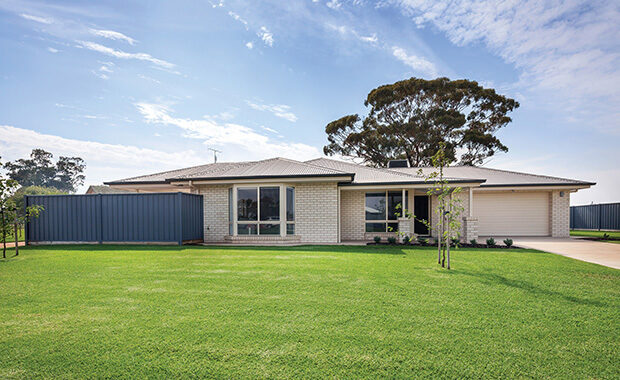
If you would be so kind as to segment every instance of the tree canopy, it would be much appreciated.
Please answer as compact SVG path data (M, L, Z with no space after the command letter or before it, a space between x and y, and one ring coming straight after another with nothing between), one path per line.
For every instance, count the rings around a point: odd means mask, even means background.
M12 162L5 163L4 167L7 171L8 177L18 182L21 187L35 186L50 187L66 192L75 192L79 186L83 184L85 177L83 173L86 166L83 159L79 157L68 157L60 156L55 165L52 162L53 154L42 149L33 149L29 159L19 159Z
M499 150L505 152L509 150L494 134L512 120L507 114L520 106L518 102L496 93L494 89L484 88L474 81L464 80L451 80L445 77L432 80L412 78L376 88L369 93L363 105L370 108L368 115L362 119L358 114L348 115L327 124L325 129L328 136L328 143L324 148L324 154L363 158L365 164L373 166L386 166L388 161L394 159L407 159L411 166L429 166L442 143L445 147L444 153L449 163L459 161L464 165L479 164Z

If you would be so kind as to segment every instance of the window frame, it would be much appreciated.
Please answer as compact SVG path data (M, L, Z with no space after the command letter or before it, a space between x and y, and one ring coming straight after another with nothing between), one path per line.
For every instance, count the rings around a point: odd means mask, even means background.
M385 201L385 219L367 219L366 210L364 213L364 233L377 233L394 232L399 230L396 230L389 231L390 224L398 224L398 219L389 219L390 214L389 205L389 193L394 191L394 193L398 192L401 194L401 202L395 205L401 204L401 215L403 206L406 209L408 206L409 190L406 189L397 190L391 189L387 189L383 191L375 190L368 190L364 192L364 209L365 211L367 206L366 201L366 194L375 194L383 192ZM367 231L368 224L384 224L386 228L382 231ZM402 197L403 190L404 190L404 200Z
M287 220L287 188L293 188L293 210L296 211L296 188L293 184L277 183L240 183L228 188L232 193L233 215L233 219L230 223L232 224L232 236L279 236L283 237L287 236L288 226L290 223L295 230L296 216L294 215L292 221ZM279 188L279 221L261 221L261 200L260 192L261 188ZM238 220L238 189L255 189L257 196L257 217L255 221ZM279 224L279 234L260 234L261 224L265 225L270 224ZM239 224L251 224L256 226L257 234L247 234L239 235Z

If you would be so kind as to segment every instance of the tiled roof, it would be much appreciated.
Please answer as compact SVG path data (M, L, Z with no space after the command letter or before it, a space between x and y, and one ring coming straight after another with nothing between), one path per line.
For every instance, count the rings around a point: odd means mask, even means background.
M133 191L126 190L120 189L115 189L105 185L90 185L86 192L88 194L112 194L129 193L133 193Z
M355 173L354 181L350 184L355 185L372 184L379 183L383 184L422 183L426 182L424 177L418 175L416 171L409 171L407 172L399 171L394 168L390 169L369 167L364 165L324 158L319 158L305 162L325 167L342 171L346 171ZM485 180L476 178L468 178L446 177L446 179L452 182L481 182Z
M449 166L444 169L444 175L452 177L465 178L483 178L487 180L480 187L518 186L569 185L593 185L594 183L571 179L517 172L483 167L471 166ZM391 170L409 174L416 173L420 170L427 175L436 169L429 167L423 167L421 168L392 168Z
M335 177L339 176L352 177L352 172L341 171L325 167L283 158L274 158L266 160L241 162L221 163L209 164L164 172L107 182L111 184L148 183L164 183L176 181L193 180L258 178L281 177Z

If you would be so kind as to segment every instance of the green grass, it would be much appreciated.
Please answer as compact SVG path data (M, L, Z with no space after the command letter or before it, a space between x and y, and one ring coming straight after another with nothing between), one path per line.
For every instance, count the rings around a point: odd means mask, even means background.
M486 250L460 249L454 252L452 272L437 267L434 249L403 249L396 247L297 247L293 248L93 246L24 247L19 256L0 261L0 378L143 378L147 377L292 378L420 377L445 378L620 378L620 271L551 254L524 250Z
M571 230L570 233L571 236L578 236L595 237L602 238L604 234L606 234L615 239L620 239L620 231L600 231L580 230ZM620 241L616 240L605 240L605 242L620 243Z

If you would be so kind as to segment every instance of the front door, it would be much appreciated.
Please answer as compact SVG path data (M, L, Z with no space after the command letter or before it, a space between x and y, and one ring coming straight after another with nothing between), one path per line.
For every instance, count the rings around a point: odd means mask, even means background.
M425 195L426 196L419 196L415 195L414 198L414 212L415 216L414 229L415 234L422 235L429 235L428 226L421 222L420 220L429 221L429 197Z

